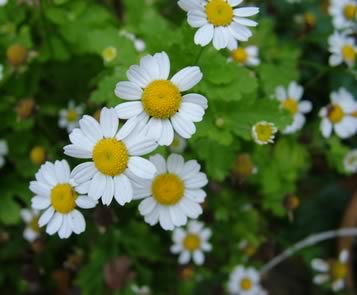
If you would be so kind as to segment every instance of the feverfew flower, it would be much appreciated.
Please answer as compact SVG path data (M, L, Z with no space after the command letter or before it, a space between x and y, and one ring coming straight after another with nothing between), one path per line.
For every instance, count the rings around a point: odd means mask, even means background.
M6 141L4 140L0 140L0 168L2 168L5 164L5 157L8 153L8 146Z
M185 225L188 218L196 219L202 212L202 207L198 204L204 201L206 194L202 189L208 182L206 175L200 171L200 165L194 160L190 160L185 163L182 156L175 154L171 154L166 161L161 155L157 155L150 157L150 161L156 166L157 172L154 177L147 181L142 180L136 181L136 187L135 194L136 198L144 198L139 207L139 212L143 215L146 222L153 226L159 222L162 228L166 230L173 230L175 226L177 227Z
M287 90L282 86L277 87L276 92L276 97L280 102L282 108L288 111L293 119L292 124L286 127L283 133L287 134L295 132L302 128L306 120L304 114L310 112L312 109L312 105L310 101L300 101L303 95L304 90L302 86L298 85L294 80L289 86Z
M260 64L259 53L259 49L255 46L249 46L245 47L239 47L231 51L229 61L233 61L239 64L249 66L256 66Z
M5 6L8 2L8 0L0 0L0 6Z
M74 102L75 101L69 101L67 109L62 109L59 113L59 121L58 123L60 128L67 129L67 132L71 132L74 128L78 127L78 122L80 117L82 116L84 108L82 105L76 106Z
M193 258L194 263L201 266L204 262L204 252L208 252L212 250L212 246L208 241L212 233L209 228L205 228L203 222L194 221L190 221L187 226L187 229L185 230L181 228L176 228L173 233L172 238L174 243L171 247L171 252L175 254L180 254L179 259L179 264L187 264Z
M26 226L26 227L23 233L23 236L27 241L32 242L37 239L40 235L40 228L38 224L39 216L39 211L37 210L22 209L20 212L21 217L24 222L25 222Z
M230 278L228 284L228 290L230 294L235 295L260 295L265 293L260 284L260 276L258 272L252 267L246 268L240 265L235 268L230 275Z
M169 150L173 153L182 153L185 149L187 145L187 140L183 138L177 134L174 134L174 138L173 141L169 147Z
M109 63L113 61L117 56L117 49L114 47L111 46L106 48L102 51L102 57L104 61L104 63Z
M357 149L353 149L346 154L343 161L345 171L349 173L356 173L357 171Z
M199 28L195 35L194 40L195 44L205 46L213 40L213 46L218 50L225 48L232 50L238 47L238 41L246 41L252 36L252 32L248 27L255 27L257 23L247 18L248 17L255 15L259 12L259 8L255 7L250 7L236 8L244 1L242 0L179 0L178 5L188 13L188 22L192 28Z
M356 27L357 15L357 4L356 0L331 0L331 2L329 10L330 15L333 17L333 23L335 28L339 30L344 29L350 29Z
M276 134L278 130L273 123L268 122L264 121L260 121L255 124L252 128L252 136L255 142L260 145L263 145L274 142L275 134Z
M348 272L348 268L347 264L349 256L349 252L347 250L343 250L339 255L339 259L329 261L325 261L321 259L313 259L311 265L313 269L320 273L314 277L314 283L319 285L324 284L331 281L333 291L337 292L345 287L345 280L347 276Z
M72 144L68 145L64 147L64 153L75 158L88 159L93 160L79 165L73 170L72 175L76 183L80 184L81 192L85 193L95 200L102 199L103 204L108 205L112 202L113 196L121 206L133 199L133 192L132 183L128 176L129 174L146 179L151 179L154 175L156 171L155 167L151 162L139 156L141 156L154 150L157 146L154 140L139 133L131 127L118 129L119 123L116 113L114 109L103 108L101 112L99 124L93 117L86 115L78 122L80 127L73 130L69 137Z
M357 131L357 103L351 93L349 93L345 88L341 88L336 92L331 93L331 102L328 106L324 107L320 110L319 114L322 119L320 126L321 131L323 136L326 138L330 137L333 129L339 137L344 139L353 136Z
M36 181L31 181L29 189L36 195L32 199L32 208L36 210L45 210L37 222L40 227L47 225L46 232L51 235L58 233L60 238L68 238L72 233L79 234L85 231L85 221L83 216L76 208L77 206L84 209L96 207L96 202L82 193L80 188L76 186L70 173L70 168L67 161L63 160L53 163L47 162L41 166L39 170L36 174Z
M128 32L124 30L123 30L121 31L120 31L119 35L126 37L128 39L133 42L135 49L139 52L143 52L145 50L146 46L145 42L141 39L137 38L133 33Z
M144 130L144 134L156 140L161 145L170 145L173 140L175 131L184 138L189 138L195 133L196 129L194 122L201 122L207 106L207 99L202 95L191 93L182 96L181 92L187 91L197 84L202 78L202 74L198 66L187 67L178 72L169 81L168 78L170 71L170 62L167 53L163 52L152 55L145 56L141 59L140 64L131 66L127 72L128 81L120 82L116 85L115 93L118 97L131 101L116 106L117 116L122 119L128 119L123 128L131 128L141 123L145 124Z
M348 37L346 35L335 32L334 34L330 36L328 41L329 43L329 50L331 53L329 60L329 64L332 66L336 66L345 63L350 67L354 66L356 59L357 47L354 38Z

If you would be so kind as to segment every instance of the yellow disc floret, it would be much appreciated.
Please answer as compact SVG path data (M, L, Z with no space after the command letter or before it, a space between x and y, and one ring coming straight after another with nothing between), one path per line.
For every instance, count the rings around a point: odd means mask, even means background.
M259 142L266 143L267 143L273 139L275 131L273 125L269 123L265 123L261 122L261 123L256 124L254 130L255 128L255 134L256 138Z
M157 176L154 180L151 188L152 194L156 201L162 205L174 205L180 201L184 194L184 184L182 180L176 175L171 173L165 173Z
M31 150L30 154L30 158L33 164L38 165L40 165L44 163L46 159L47 155L46 150L41 146L36 146Z
M186 250L192 252L200 248L201 241L200 237L196 234L187 234L183 241L183 245Z
M248 54L245 48L241 48L241 47L236 49L231 52L231 56L233 60L241 64L245 64L246 63L248 58Z
M76 206L75 201L77 195L73 188L70 184L66 183L62 183L64 184L57 184L51 191L51 203L53 208L58 212L64 214L71 212L75 207Z
M240 282L240 286L242 290L247 291L249 290L253 287L253 283L251 279L247 278L243 278Z
M29 225L32 230L36 232L40 232L40 228L38 223L39 219L39 217L38 216L34 216L31 221Z
M93 160L96 167L99 171L106 175L110 176L114 176L118 175L122 173L126 170L128 164L129 158L127 149L124 143L113 138L106 138L99 141L95 146L93 150Z
M346 45L342 47L342 55L344 60L347 61L351 62L355 62L356 56L356 52L355 48L351 45Z
M149 84L144 90L142 98L142 101L145 112L152 117L160 119L167 119L171 117L176 114L180 107L182 98L179 90L171 81L165 80L156 80Z
M344 8L344 12L343 10L345 18L349 20L353 20L356 16L357 12L357 5L351 3L347 4Z
M331 269L330 267L331 276L334 280L343 279L347 276L348 268L347 270L347 265L339 261L335 261L331 263Z
M288 98L282 102L282 107L288 111L291 115L292 116L294 116L298 111L298 105L297 101L292 98Z
M343 120L345 114L344 113L343 109L338 105L331 105L328 110L328 117L330 121L334 124L336 124Z
M117 54L117 49L114 47L109 47L105 48L102 52L102 56L105 62L110 62L114 60L116 58Z
M228 4L226 0L213 0L209 1L205 8L206 13L207 17L209 23L213 24L215 26L227 26L232 22L233 18L233 8Z
M78 113L74 110L68 110L67 114L66 118L67 116L67 121L69 122L73 122L77 121L78 115Z

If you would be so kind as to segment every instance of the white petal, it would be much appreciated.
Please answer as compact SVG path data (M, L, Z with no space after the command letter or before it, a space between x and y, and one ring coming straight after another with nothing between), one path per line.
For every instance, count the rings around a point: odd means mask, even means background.
M115 93L116 96L123 99L128 100L140 100L142 96L143 92L143 91L139 86L134 83L127 81L123 81L116 84Z
M201 10L192 10L188 12L188 16L187 20L190 26L194 28L199 28L207 24L207 17L205 12Z
M24 222L26 223L30 223L32 221L33 217L33 215L32 210L26 209L22 209L20 212L21 217Z
M101 198L103 205L110 205L114 196L114 186L113 177L107 177L106 180L106 185L102 198Z
M159 219L160 212L160 208L158 207L156 207L152 212L144 216L144 221L152 226L158 223Z
M197 174L193 177L188 179L183 180L185 181L185 186L188 188L192 189L196 189L200 188L204 186L208 183L207 175L201 172Z
M171 121L175 131L182 137L186 139L191 138L191 136L195 133L196 129L196 128L192 121L190 121L181 114L178 112L175 116L171 118Z
M134 134L134 131L141 126L139 125L142 124L146 124L149 118L147 114L144 112L143 112L138 115L129 119L125 123L120 129L116 136L117 139L119 140L123 140L123 139L128 137L132 134Z
M149 160L155 165L158 174L166 173L167 172L165 159L159 154L157 154L155 155L150 157Z
M70 220L72 227L73 232L77 234L84 232L85 228L85 221L83 216L79 211L75 209L70 214L71 218Z
M133 198L133 189L131 183L129 179L126 175L122 174L123 175L115 176L114 179L114 196L116 200L119 204L123 206L126 203L130 202Z
M134 117L143 112L143 108L142 103L141 101L131 101L133 102L129 102L121 103L115 107L115 108L118 118L123 119L129 119Z
M80 127L84 135L89 138L92 142L96 142L101 139L102 139L103 135L98 122L92 117L85 115L79 122Z
M46 233L49 233L47 234L52 235L58 231L62 225L63 221L63 215L59 213L55 213L53 217L48 224L46 228Z
M213 38L214 34L214 26L211 24L206 24L196 31L194 38L194 43L197 45L205 46L211 42Z
M299 111L305 113L307 113L311 111L312 109L312 103L309 101L301 101L299 104Z
M104 192L106 185L106 178L108 177L99 172L97 172L91 181L89 188L88 195L95 200L98 200L104 193Z
M172 125L170 121L166 119L167 120L161 120L162 126L161 134L159 139L158 140L159 145L164 145L168 146L169 145L173 142L174 138L174 133Z
M174 225L178 227L181 226L185 225L187 222L187 217L179 206L170 206L168 208L170 215L172 221Z
M72 157L83 159L87 159L92 157L92 153L91 152L73 144L69 144L71 145L66 145L64 148L64 154L65 154Z
M194 262L198 265L202 265L204 262L204 256L202 251L200 250L196 250L193 254L193 258Z
M255 7L246 7L242 8L238 8L234 10L234 15L240 17L247 17L255 15L259 12L259 8Z
M179 7L185 11L196 10L202 10L202 6L201 5L200 0L179 0L178 3Z
M214 31L213 42L214 47L218 50L222 49L227 47L229 39L229 36L227 30L229 30L225 27L219 26L220 27L215 27Z
M186 91L190 89L200 82L203 76L202 72L201 72L199 67L195 66L191 66L183 69L177 73L172 77L171 82L175 84L179 89L181 91Z
M139 66L137 65L132 65L127 72L127 76L130 82L134 83L138 86L142 88L145 88L151 81L151 79L148 73Z
M100 120L100 125L102 132L103 136L107 138L111 138L114 137L118 129L119 121L115 110L113 109L109 109L104 107L101 111Z
M70 220L70 214L66 214L65 216L64 214L63 222L61 228L60 228L58 233L60 238L63 239L69 238L72 233L72 230Z
M247 41L252 35L251 31L245 27L237 23L233 22L232 22L229 27L229 29L234 38L240 41Z
M177 154L172 154L168 157L167 162L167 166L168 172L176 174L180 174L183 169L184 165L184 160L182 156Z
M94 208L96 206L97 202L94 200L86 196L78 196L75 201L77 206L81 208L87 209Z
M344 288L345 284L343 279L339 279L339 280L334 281L332 285L332 289L336 292L342 290Z
M49 207L41 216L38 222L39 226L41 227L45 225L49 222L52 217L54 213L54 209L51 207Z
M159 218L160 226L165 230L172 230L174 229L174 225L171 218L169 211L167 207L160 207L160 211Z
M183 96L183 102L193 103L198 105L202 107L203 109L207 109L208 105L208 103L207 99L203 95L192 93L191 93Z
M160 138L162 130L162 126L161 119L151 118L147 124L145 128L144 132L146 136L155 140L156 141Z
M182 242L186 235L186 231L181 228L176 228L173 233L173 236L172 237L174 242L178 243L182 243Z
M39 197L41 196L36 196L31 199L31 204L32 208L39 210L43 210L49 207L51 203L49 198Z
M87 151L91 151L93 148L96 142L93 138L90 138L85 135L81 129L77 128L71 132L69 136L71 143Z
M257 26L258 23L249 19L240 17L234 17L234 21L244 26L254 27Z
M51 193L51 189L46 185L40 182L36 181L31 181L30 184L30 190L37 195L44 197L49 197Z
M339 261L343 263L346 263L348 261L349 257L349 251L347 250L342 250L339 255Z
M155 209L157 204L155 200L151 197L144 199L140 204L138 209L139 209L140 214L144 216L150 213Z
M206 192L200 189L186 189L185 192L185 196L196 202L201 203L205 200L206 196Z
M179 264L187 264L190 260L191 256L189 252L188 251L184 251L184 253L183 251L179 257Z
M243 2L243 0L228 0L228 3L233 7L237 6Z
M188 217L191 218L195 219L196 218L201 214L202 214L202 210L201 206L194 202L189 199L184 198L180 201L179 205Z
M26 240L30 242L33 242L39 235L39 234L30 228L26 228L24 231L23 235Z
M184 102L184 103L181 104L179 112L188 119L193 122L201 122L204 114L204 109L200 106L196 104Z
M323 136L326 138L330 137L331 135L332 129L332 125L330 121L326 118L324 118L321 123L320 126L321 131Z
M313 259L311 263L312 268L315 270L322 272L327 272L329 270L329 266L328 263L321 259Z
M55 161L54 166L55 170L56 178L59 183L64 183L69 182L70 172L70 168L67 162L68 161L63 160L61 161Z
M130 156L139 156L147 154L151 152L157 148L158 144L153 139L146 136L137 136L139 137L135 140L127 142L127 148Z
M170 61L168 56L165 51L160 53L156 53L154 56L154 60L155 58L157 65L158 63L159 70L160 72L159 79L166 80L168 79L170 71Z
M143 158L139 157L130 157L128 165L129 170L138 177L140 177L146 179L150 179L155 175L156 171L156 169L154 165L149 161Z
M74 168L71 174L71 176L75 181L76 183L81 184L84 182L86 182L92 178L95 174L97 171L97 170L93 162L86 162L80 164Z

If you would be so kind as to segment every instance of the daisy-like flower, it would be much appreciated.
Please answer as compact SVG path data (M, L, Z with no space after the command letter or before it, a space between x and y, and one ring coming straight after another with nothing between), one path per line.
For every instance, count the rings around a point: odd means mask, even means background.
M239 47L231 51L229 61L233 61L239 64L249 66L256 66L260 64L259 53L259 49L255 46L249 46L245 47Z
M353 149L346 154L343 161L345 171L349 173L356 173L357 171L357 149Z
M347 264L349 256L349 252L347 250L343 250L339 255L338 259L327 261L320 259L313 259L311 263L312 268L321 274L316 275L313 280L315 284L319 285L324 284L328 282L332 283L331 287L335 292L340 290L345 287L345 280L347 276L348 272L348 268Z
M194 221L190 221L187 226L187 229L185 230L181 228L176 228L173 233L172 237L174 244L170 249L173 254L180 254L179 259L179 264L187 264L193 258L194 263L201 266L204 262L204 252L208 252L212 250L212 246L208 241L212 233L209 228L205 228L203 222Z
M349 29L354 28L356 27L357 15L357 4L356 0L331 0L330 5L329 12L330 14L333 18L333 23L335 28L339 30L344 29Z
M106 48L102 51L102 57L104 61L104 63L109 63L113 61L117 56L117 49L114 47L111 46Z
M0 168L2 168L5 164L5 157L8 153L8 146L6 141L4 140L0 140Z
M134 294L139 295L150 295L152 294L150 288L147 286L143 286L139 287L138 285L134 285L131 287L131 291L132 290Z
M8 2L8 0L0 0L0 6L5 6Z
M252 136L255 142L260 145L263 145L274 142L275 134L276 134L278 130L273 123L268 122L264 121L260 121L255 124L252 128Z
M67 132L71 132L74 128L78 127L78 122L83 113L84 107L81 105L76 106L74 102L70 101L68 105L67 109L62 109L59 113L59 119L58 123L60 128L67 129Z
M79 165L73 170L72 175L77 184L81 184L81 189L95 200L102 199L103 204L108 205L112 202L113 197L121 205L131 201L133 197L133 193L132 182L127 175L132 175L146 179L150 179L154 176L156 169L152 163L140 156L148 153L152 151L158 146L153 139L144 136L131 127L118 129L119 123L116 113L114 109L103 108L101 112L99 124L93 117L86 115L79 121L80 127L73 130L69 137L72 144L68 145L64 147L64 153L70 156L83 159L91 159L92 161L83 163Z
M23 233L23 236L27 241L32 242L37 239L40 235L40 228L38 224L39 216L39 211L37 210L22 209L20 213L22 220L26 223L26 227Z
M302 86L298 85L294 80L289 86L287 90L282 86L277 87L276 92L276 98L281 102L281 108L287 110L293 119L292 124L286 127L283 133L288 134L295 132L301 129L305 123L306 120L304 114L310 112L312 109L312 105L310 101L300 101L303 95L304 90Z
M340 88L339 91L331 93L331 102L328 106L324 107L320 110L319 114L322 119L320 126L321 131L323 136L326 138L330 137L333 129L339 137L344 139L353 136L357 131L357 103L354 99L351 93L350 93L344 88Z
M235 295L258 295L266 293L262 288L260 284L260 276L258 272L253 268L249 267L250 268L246 268L242 265L235 267L230 276L228 284L228 290L230 294Z
M183 138L177 134L174 134L174 138L173 141L169 147L169 150L173 153L182 153L185 149L187 145L187 140Z
M354 38L349 37L344 34L341 34L336 32L330 36L328 41L329 43L329 50L331 54L329 60L329 64L332 66L336 66L345 63L350 67L354 66L356 59L357 47Z
M72 233L79 234L85 230L85 221L83 216L76 208L77 206L84 209L92 208L96 206L96 202L83 193L81 188L75 184L71 175L70 168L67 161L64 160L53 163L47 162L41 166L39 170L36 174L36 181L31 181L29 189L36 195L32 199L32 208L36 210L45 210L38 221L39 228L46 225L46 232L51 235L57 232L60 238L68 238Z
M157 167L157 172L154 177L147 181L142 180L136 182L136 190L135 194L136 198L144 198L139 207L140 214L144 216L145 222L151 225L155 225L159 222L162 228L166 230L172 230L176 227L182 226L187 223L187 217L195 219L202 213L202 207L198 204L204 201L206 194L202 189L208 182L206 175L200 171L200 165L194 160L190 160L185 163L182 156L175 154L171 154L166 161L160 154L150 157L150 161Z
M238 47L238 41L246 41L252 36L252 32L248 27L255 27L257 23L247 18L248 17L255 15L259 12L259 8L255 7L250 7L236 8L244 1L242 0L179 0L178 5L188 13L188 22L192 28L199 28L195 35L194 40L195 44L205 46L213 40L213 46L218 50L225 48L232 50Z
M139 65L134 65L130 67L127 73L129 81L119 82L116 86L115 93L118 97L132 101L120 104L115 108L119 118L129 120L125 123L124 128L128 125L131 126L141 123L145 123L144 132L146 135L155 139L161 145L170 145L173 140L175 130L182 138L189 138L195 133L196 129L194 122L200 122L204 116L204 111L207 107L207 99L202 95L191 93L182 96L181 92L189 90L199 82L202 78L202 74L198 66L187 67L178 72L169 81L168 78L170 71L170 62L166 52L156 54L144 56L141 60Z
M124 30L123 30L119 32L120 37L121 36L123 36L125 37L131 41L132 41L135 48L138 52L142 52L145 50L146 46L145 42L141 39L137 38L133 33L128 32Z

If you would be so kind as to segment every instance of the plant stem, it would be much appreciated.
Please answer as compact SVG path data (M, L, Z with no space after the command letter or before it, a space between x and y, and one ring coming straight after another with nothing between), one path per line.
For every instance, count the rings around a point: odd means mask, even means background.
M193 64L196 65L197 65L201 57L205 47L201 47L197 55Z

